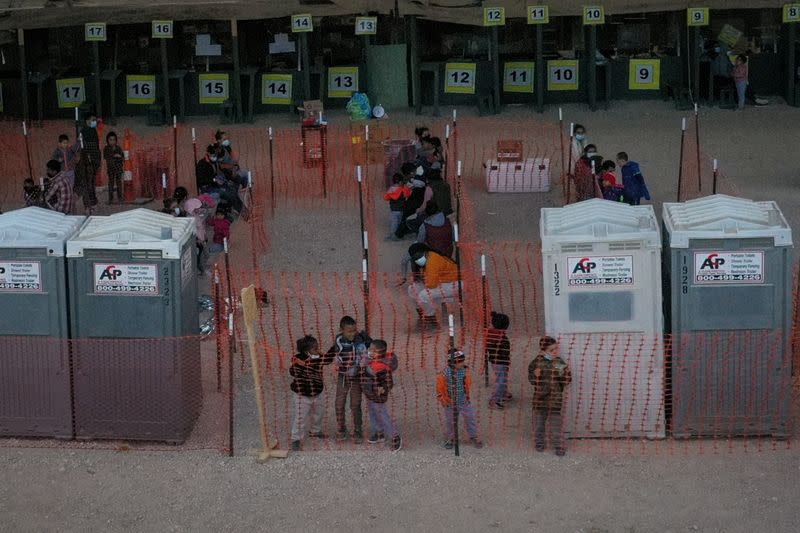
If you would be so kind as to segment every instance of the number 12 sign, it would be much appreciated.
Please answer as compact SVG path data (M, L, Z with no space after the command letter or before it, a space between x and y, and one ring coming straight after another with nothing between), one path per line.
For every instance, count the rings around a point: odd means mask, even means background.
M292 98L292 82L293 78L291 74L262 74L262 104L283 105L291 104Z
M475 94L475 89L476 67L476 63L447 63L445 67L445 82L444 93L467 94Z
M579 64L578 60L550 60L547 67L548 71L548 91L571 91L578 90L579 86L578 72Z
M503 88L503 92L533 93L534 89L534 62L506 62L504 66Z
M358 91L359 84L358 73L359 75L358 67L330 67L328 70L328 98L347 98L351 97L353 93Z

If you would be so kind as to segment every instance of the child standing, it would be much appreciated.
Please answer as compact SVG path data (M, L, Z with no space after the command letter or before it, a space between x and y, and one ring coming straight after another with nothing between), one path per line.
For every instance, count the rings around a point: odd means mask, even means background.
M510 343L506 333L510 323L509 317L504 314L491 311L491 327L487 333L486 357L492 366L495 378L495 388L489 403L490 409L502 410L505 403L511 399L511 395L508 391L508 379L510 363Z
M25 178L23 184L23 196L26 208L33 206L38 207L45 207L43 196L43 192L34 182L32 178Z
M642 174L638 163L634 161L630 161L627 152L621 152L617 154L617 163L621 168L621 172L624 191L624 201L630 205L640 205L641 199L651 200L650 194Z
M603 199L616 202L622 201L624 189L622 184L618 184L615 172L616 166L614 162L606 159L601 166L601 173L598 179Z
M391 446L393 451L399 451L402 446L402 441L397 428L390 414L387 403L390 392L393 386L391 358L387 356L387 343L380 339L373 339L368 352L368 360L359 371L362 390L368 401L368 410L372 434L367 441L372 444L384 442L387 435L391 437Z
M290 386L291 390L295 393L291 434L291 443L292 451L300 451L302 447L302 441L306 433L306 424L311 418L311 429L310 436L316 438L325 438L322 429L323 402L319 398L324 389L323 372L323 366L332 363L332 358L321 356L318 340L307 335L297 341L297 348L298 354L293 358L289 373L294 378Z
M113 204L114 193L116 190L117 196L117 202L122 204L122 181L124 162L124 153L122 149L118 144L118 139L116 133L112 131L107 134L106 139L106 145L103 151L103 158L106 162L106 166L108 179L108 203Z
M447 449L452 449L454 445L455 433L455 422L454 417L460 414L463 418L471 443L477 448L482 448L483 444L478 438L478 429L475 409L470 400L470 394L472 379L468 368L465 364L465 356L463 352L452 347L448 353L447 366L437 377L437 399L445 409L445 420L446 440L443 446Z
M218 208L216 211L213 219L209 220L208 224L213 228L213 237L212 244L210 248L210 253L216 253L224 251L224 245L225 239L230 239L230 230L231 222L225 217L225 211Z
M392 179L392 185L384 195L384 200L389 201L391 227L387 239L395 241L400 239L395 235L399 226L403 220L403 214L405 207L406 201L412 194L411 188L406 185L404 176L399 173L395 173Z
M744 54L738 54L732 74L736 86L737 96L738 110L743 110L745 105L749 74L748 57Z
M556 455L561 456L565 455L566 451L563 440L562 427L562 420L563 392L565 387L571 383L571 370L565 361L559 357L559 347L557 342L553 337L545 336L540 339L540 352L531 362L528 369L528 380L534 387L533 406L533 418L535 445L536 451L545 451L545 431L549 429L550 442L555 449Z

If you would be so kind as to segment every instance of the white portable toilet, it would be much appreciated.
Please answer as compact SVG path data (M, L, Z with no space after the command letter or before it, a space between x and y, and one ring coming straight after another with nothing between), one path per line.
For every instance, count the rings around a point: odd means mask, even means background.
M661 285L661 243L658 223L652 206L634 206L598 199L594 199L560 208L541 209L540 230L543 257L545 320L546 334L558 338L561 344L561 355L571 367L573 379L563 412L565 435L574 438L596 437L601 438L628 437L661 438L665 437L663 327Z

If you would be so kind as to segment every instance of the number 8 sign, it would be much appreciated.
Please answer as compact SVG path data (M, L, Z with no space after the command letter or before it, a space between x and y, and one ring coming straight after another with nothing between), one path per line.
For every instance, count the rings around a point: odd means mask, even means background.
M578 72L579 64L578 60L552 60L547 62L548 78L548 91L573 91L579 89L579 83Z
M787 23L800 22L800 4L787 4L783 6L783 15L782 22Z
M658 90L660 87L660 59L631 59L629 65L629 90Z

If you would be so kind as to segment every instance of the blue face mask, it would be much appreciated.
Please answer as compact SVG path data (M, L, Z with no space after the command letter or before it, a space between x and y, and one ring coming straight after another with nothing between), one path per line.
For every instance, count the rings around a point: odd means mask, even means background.
M227 147L231 145L231 141L227 139L225 140L223 140L222 143L223 146Z
M90 120L89 126L92 128L96 128L97 126L97 121L95 120L91 121Z
M575 134L575 138L579 141L582 141L586 139L586 135L584 134Z
M217 161L217 157L215 156L211 156L210 159L212 162L216 162Z
M554 356L546 352L543 354L545 359L548 361L552 361Z

